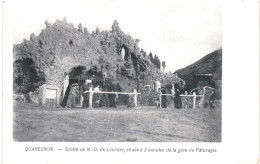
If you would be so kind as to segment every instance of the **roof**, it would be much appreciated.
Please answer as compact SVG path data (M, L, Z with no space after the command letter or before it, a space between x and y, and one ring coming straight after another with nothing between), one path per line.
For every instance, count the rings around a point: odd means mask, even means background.
M214 76L211 74L197 74L194 76Z

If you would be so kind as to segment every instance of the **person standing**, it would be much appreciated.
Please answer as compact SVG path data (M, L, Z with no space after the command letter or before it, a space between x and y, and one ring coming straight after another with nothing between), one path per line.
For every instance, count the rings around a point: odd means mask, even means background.
M69 85L66 89L66 91L63 99L60 105L64 108L65 107L66 107L68 102L69 94L71 90L71 85Z
M209 100L209 104L211 108L215 108L214 99L215 101L214 91L211 91L210 99Z
M81 85L79 88L79 95L78 93L79 97L79 103L82 107L83 101L83 87Z
M179 84L177 82L175 85L174 83L175 95L174 101L175 105L175 108L178 109L182 108L182 104L180 95L181 93L181 89Z
M108 94L106 93L102 93L101 99L99 103L99 107L102 107L100 108L105 107L110 107L110 102L109 101ZM107 92L108 92L108 89L105 88L104 91Z
M89 106L89 92L85 92L85 91L89 91L89 82L88 84L87 79L83 86L83 101L82 108L88 108Z
M161 94L162 96L161 88L157 88L159 89L157 90L155 99L156 107L158 107L158 109L161 105Z
M101 97L99 93L96 93L100 91L99 85L98 85L92 90L96 92L93 93L93 99L92 103L94 108L100 107L99 106L100 97Z
M170 105L172 109L175 108L175 101L174 103L175 91L174 84L175 83L171 84L171 88L170 93L172 96L169 97L171 98L169 98L171 103L170 104Z
M167 99L166 95L162 95L161 98L161 107L163 108L167 108ZM166 94L166 88L162 88L161 91L162 94Z
M68 99L67 106L67 107L71 108L75 108L76 106L76 97L78 92L77 88L78 84L76 83L74 84L72 84Z

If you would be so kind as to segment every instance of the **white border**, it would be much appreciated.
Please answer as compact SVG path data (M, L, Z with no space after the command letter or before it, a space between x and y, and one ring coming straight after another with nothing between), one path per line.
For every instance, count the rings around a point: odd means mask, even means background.
M3 136L4 144L2 145L4 150L3 155L3 162L8 164L27 163L111 163L177 163L256 163L259 156L259 91L259 15L259 3L256 1L230 1L224 5L223 16L223 82L222 143L94 143L25 143L12 141L12 100L12 89L11 85L12 77L12 24L11 20L12 16L10 1L6 1L4 8L4 33L3 37L4 41L4 60L3 64L4 70L3 92L4 112L3 119L4 123ZM77 147L86 146L107 147L105 146L116 147L152 147L189 148L194 147L213 148L217 148L218 153L209 154L199 153L178 154L156 153L142 154L144 153L76 153L62 153L34 152L28 153L24 151L24 147L29 146L36 146L46 145L50 145L56 147L76 146Z

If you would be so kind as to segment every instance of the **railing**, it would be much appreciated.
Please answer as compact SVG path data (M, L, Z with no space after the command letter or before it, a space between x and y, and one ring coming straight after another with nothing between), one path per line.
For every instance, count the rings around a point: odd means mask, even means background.
M73 80L74 80L80 84L78 85L83 85L81 84L85 83L85 80L92 80L92 84L100 84L100 88L104 87L106 90L110 90L115 91L117 92L98 91L92 91L94 90L88 91L84 91L92 93L89 95L93 95L93 93L104 93L113 94L130 95L134 95L135 102L134 102L136 107L137 105L137 95L141 95L141 93L133 92L134 93L127 92L127 89L121 88L121 86L119 84L117 88L114 83L113 85L113 78L107 78L88 76L70 76L70 77L67 75L64 81L64 88L66 89L70 82L68 81ZM192 108L195 109L196 107L196 98L198 97L202 97L202 101L204 101L206 88L207 89L215 90L213 88L206 86L204 87L203 88L203 95L196 95L196 93L194 91L192 95L185 95L183 94L179 96L182 97L193 97L193 99ZM161 96L170 96L175 97L175 95L173 94L161 94ZM127 83L127 78L122 78L123 83ZM89 99L91 106L92 104L92 96L90 100ZM160 97L160 108L161 106L161 101L162 97ZM63 93L64 96L65 94L65 89L64 89ZM82 102L80 98L80 103ZM150 101L150 99L147 100ZM150 88L149 91L150 93ZM80 94L79 97L81 96Z
M182 97L193 97L193 109L197 108L196 107L196 97L202 97L205 95L196 95L195 91L194 93L193 91L193 95L183 95L183 94L179 96ZM161 96L171 96L175 97L175 95L173 94L161 94ZM161 99L162 99L160 96L160 108L161 106Z
M94 87L98 85L102 88L106 87L108 89L112 89L112 87L114 87L112 83L113 79L112 77L107 77L105 78L101 77L85 76L76 76L70 75L69 77L70 83L78 83L79 85L83 85L85 82L85 80L91 80L91 82Z
M91 80L91 83L93 87L100 86L100 90L101 89L105 90L103 89L118 91L125 91L128 89L124 86L120 85L120 83L128 84L128 79L126 77L120 76L115 78L111 77L104 77L92 76L68 75L68 78L70 82L70 84L74 83L78 83L80 86L84 84L86 80Z
M134 106L137 106L137 95L139 95L142 93L137 93L137 92L135 89L133 93L127 92L114 92L98 91L93 91L91 87L89 91L85 91L82 93L90 93L89 96L89 108L92 108L92 103L93 95L94 93L98 93L103 94L103 93L114 94L121 94L134 95Z

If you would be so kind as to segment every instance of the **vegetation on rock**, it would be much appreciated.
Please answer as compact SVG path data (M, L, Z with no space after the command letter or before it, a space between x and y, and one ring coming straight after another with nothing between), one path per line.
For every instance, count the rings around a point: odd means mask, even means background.
M62 88L64 77L65 79L66 74L72 74L74 69L80 67L82 68L81 73L83 75L89 74L92 69L92 75L99 76L109 76L116 80L121 86L125 85L129 90L143 86L152 82L152 80L172 77L170 78L177 79L172 73L164 74L161 70L161 66L160 59L155 55L154 59L151 52L148 57L145 51L140 49L138 46L139 39L134 39L129 35L125 34L120 28L118 22L115 20L110 31L102 31L97 27L95 31L90 34L86 27L83 27L81 23L76 28L65 20L58 20L53 24L51 24L47 21L45 21L46 26L37 37L32 33L29 40L25 40L20 44L14 45L14 91L17 93L27 93L36 89L44 83ZM128 78L128 83L126 84L121 82L120 78ZM123 58L121 54L123 48L125 53ZM165 68L165 62L163 67Z

